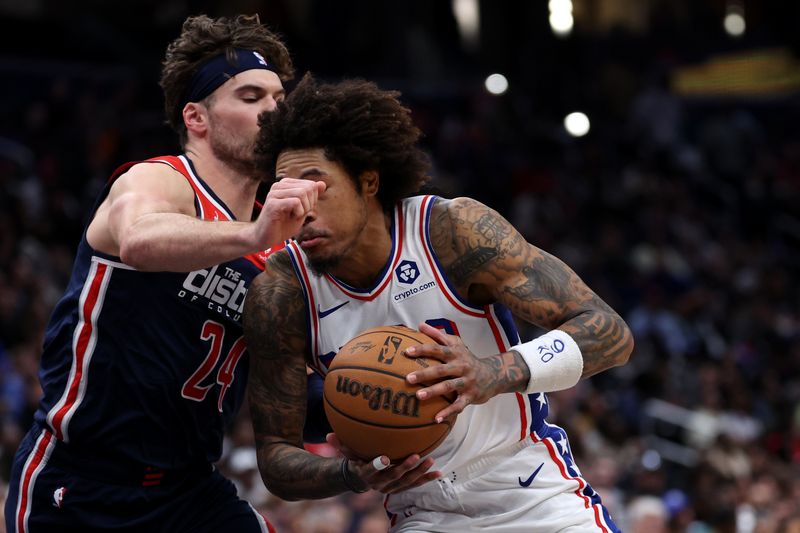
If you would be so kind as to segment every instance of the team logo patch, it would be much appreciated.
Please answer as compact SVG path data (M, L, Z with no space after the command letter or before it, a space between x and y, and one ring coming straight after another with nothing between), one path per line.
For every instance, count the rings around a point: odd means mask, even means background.
M402 260L395 270L395 273L399 282L406 284L411 284L415 282L419 276L419 270L416 263L414 261L406 260Z
M263 55L256 51L253 51L253 55L257 58L257 61L261 64L265 66L269 66L268 65Z

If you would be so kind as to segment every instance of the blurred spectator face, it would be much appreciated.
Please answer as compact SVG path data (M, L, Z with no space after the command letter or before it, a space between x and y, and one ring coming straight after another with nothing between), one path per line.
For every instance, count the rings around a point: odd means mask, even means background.
M323 502L317 501L311 506L305 509L301 515L296 517L291 526L294 531L309 533L340 533L347 530L348 524L351 524L351 511L339 500L330 499Z
M388 530L389 526L388 520L385 513L381 507L379 509L363 517L355 533L384 533Z
M628 520L629 526L628 530L632 533L667 533L667 510L664 504L659 498L651 496L643 496L635 498L631 501L628 507Z
M800 533L800 516L796 516L791 518L780 528L778 533Z

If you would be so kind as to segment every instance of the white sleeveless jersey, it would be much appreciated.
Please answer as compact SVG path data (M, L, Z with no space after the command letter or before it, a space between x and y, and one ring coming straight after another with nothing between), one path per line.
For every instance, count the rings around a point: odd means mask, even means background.
M354 288L330 275L316 276L308 266L305 253L296 242L291 241L286 245L306 297L308 336L314 359L314 369L324 376L334 356L343 345L365 329L386 325L404 325L415 330L422 321L460 337L476 356L489 356L505 351L520 340L510 313L506 308L497 304L480 308L469 304L459 297L450 284L430 244L429 227L431 209L437 199L433 196L421 196L406 199L395 207L391 229L393 246L391 256L374 286L368 289ZM545 394L499 394L484 405L469 405L458 417L448 437L430 456L435 460L434 469L445 471L452 470L476 457L517 442L543 426L548 411Z

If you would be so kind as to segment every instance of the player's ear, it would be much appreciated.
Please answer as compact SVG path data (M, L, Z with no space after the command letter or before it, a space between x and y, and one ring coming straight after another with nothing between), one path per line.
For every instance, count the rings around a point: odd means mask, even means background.
M360 177L361 185L361 190L365 192L368 195L373 196L377 195L379 187L379 176L378 172L373 170L369 170L362 173Z
M207 130L207 116L205 108L202 104L195 102L188 102L183 109L183 119L187 129L188 130L201 135Z

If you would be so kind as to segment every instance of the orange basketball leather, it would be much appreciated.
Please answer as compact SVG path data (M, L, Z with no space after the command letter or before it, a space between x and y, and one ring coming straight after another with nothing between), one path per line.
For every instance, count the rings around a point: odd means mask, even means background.
M421 401L414 393L425 386L406 382L405 376L412 371L441 363L434 359L406 357L403 352L407 347L436 342L429 337L417 331L401 326L385 326L366 330L349 341L337 354L326 376L324 386L325 410L332 428L341 442L365 460L385 454L394 462L416 453L422 455L429 453L444 440L452 426L453 418L437 424L433 417L450 403L445 397L437 396Z

